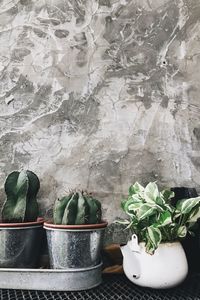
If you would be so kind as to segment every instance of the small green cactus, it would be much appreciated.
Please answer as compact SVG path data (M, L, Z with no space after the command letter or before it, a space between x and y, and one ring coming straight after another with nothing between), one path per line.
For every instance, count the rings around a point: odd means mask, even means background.
M54 224L71 225L96 224L100 223L102 214L101 209L101 203L90 195L85 192L78 192L76 191L60 199L56 200L53 211L53 218Z
M4 186L6 195L7 195L7 199L4 204L2 210L2 221L6 223L12 223L27 222L36 221L38 214L38 204L36 198L36 196L40 187L40 183L37 175L30 171L26 170L22 170L21 172L15 171L9 174L7 178Z

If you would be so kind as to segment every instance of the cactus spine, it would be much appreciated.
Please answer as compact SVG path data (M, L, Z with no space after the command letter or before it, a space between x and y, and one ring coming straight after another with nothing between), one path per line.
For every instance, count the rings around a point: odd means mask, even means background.
M37 175L32 172L28 170L22 170L21 172L15 171L9 174L5 182L4 186L7 197L2 209L2 221L6 223L21 222L30 222L36 220L38 216L38 204L36 198L36 196L40 187L40 183Z
M101 209L101 203L90 195L84 192L76 192L68 194L69 195L57 200L56 200L53 211L53 218L54 224L71 225L76 225L93 224L100 223L102 214Z

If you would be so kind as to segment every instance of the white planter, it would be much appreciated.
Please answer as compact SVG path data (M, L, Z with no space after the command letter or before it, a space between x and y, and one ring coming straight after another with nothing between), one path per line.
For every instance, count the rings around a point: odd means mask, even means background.
M129 280L138 285L147 287L156 288L170 288L175 286L179 284L186 278L188 271L188 265L185 253L180 242L166 243L160 244L158 248L153 255L146 253L144 243L137 244L137 236L133 234L132 240L128 242L126 246L122 246L121 249L124 258L123 261L123 265L124 271Z

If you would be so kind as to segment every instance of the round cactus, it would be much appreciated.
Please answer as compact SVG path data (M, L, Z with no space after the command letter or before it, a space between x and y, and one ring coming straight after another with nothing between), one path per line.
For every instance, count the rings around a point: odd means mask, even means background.
M76 191L68 195L56 200L53 211L53 218L54 224L71 225L95 224L100 223L102 214L101 209L101 203L90 195L85 192L78 192Z
M37 175L32 172L28 170L22 170L21 172L15 171L9 174L5 182L5 191L7 198L3 206L2 211L2 221L6 223L21 222L28 222L35 221L38 216L38 204L36 198L36 196L40 187L40 183Z

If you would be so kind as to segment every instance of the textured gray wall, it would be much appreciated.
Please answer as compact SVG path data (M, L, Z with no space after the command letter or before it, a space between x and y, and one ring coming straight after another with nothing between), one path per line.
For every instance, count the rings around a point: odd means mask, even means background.
M199 187L200 155L199 149L200 141L199 103L200 87L199 81L200 67L200 1L196 0L36 0L0 0L0 174L1 200L5 198L3 194L3 185L6 175L14 169L27 168L37 173L41 181L40 202L43 209L49 214L54 200L70 188L79 187L95 192L103 202L105 217L110 221L121 214L119 207L122 194L126 194L129 185L136 180L144 183L156 179L161 186L185 185Z

